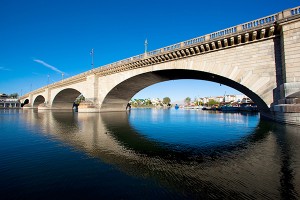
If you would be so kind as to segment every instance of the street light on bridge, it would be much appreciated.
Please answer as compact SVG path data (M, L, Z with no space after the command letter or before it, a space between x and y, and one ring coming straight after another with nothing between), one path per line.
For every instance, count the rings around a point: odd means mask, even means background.
M90 54L92 58L92 64L91 62L92 68L93 70L94 68L94 49L92 47Z
M145 45L145 55L147 52L148 42L146 38L144 45Z

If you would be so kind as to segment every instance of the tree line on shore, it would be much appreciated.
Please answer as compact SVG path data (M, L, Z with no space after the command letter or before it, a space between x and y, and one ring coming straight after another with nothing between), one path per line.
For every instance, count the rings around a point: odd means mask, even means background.
M135 107L142 107L161 106L171 106L171 100L169 97L165 97L161 100L158 98L151 100L150 98L144 99L132 99L130 102L131 105ZM184 100L185 105L190 105L192 104L196 106L205 106L203 105L211 106L215 105L221 103L214 100L215 99L211 99L206 103L204 103L197 98L195 98L193 102L190 97L186 97Z
M8 95L3 93L4 94L0 94L1 97L4 98L17 99L19 97L18 93L13 93Z

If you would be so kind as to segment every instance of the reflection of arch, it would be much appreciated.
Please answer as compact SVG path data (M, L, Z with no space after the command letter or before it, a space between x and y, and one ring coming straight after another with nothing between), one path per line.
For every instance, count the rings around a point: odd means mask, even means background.
M23 103L21 103L21 107L26 106L24 105L29 104L29 99L25 99Z
M45 98L41 95L38 95L35 99L33 103L33 107L36 108L41 104L45 102Z
M79 91L74 89L69 88L61 91L54 97L52 104L52 108L67 109L72 109L73 105L73 103L77 97L81 94Z
M199 194L212 194L220 199L228 198L228 195L232 194L238 199L242 199L246 196L257 200L266 196L258 191L265 189L264 185L257 186L255 183L269 183L268 190L272 193L281 187L276 181L279 176L280 168L285 166L280 166L280 159L271 159L264 162L257 161L257 158L267 155L267 158L272 158L278 150L276 139L269 131L273 132L274 124L261 121L257 128L247 138L243 138L244 143L236 146L229 145L229 149L216 149L216 151L209 151L208 157L198 161L196 167L194 162L190 162L186 156L177 151L170 152L169 149L157 149L154 143L143 137L141 133L134 131L128 122L128 117L126 112L118 113L114 112L98 114L94 113L86 113L82 115L65 112L40 112L28 111L25 120L28 120L28 124L34 126L41 125L41 133L50 134L52 138L77 150L85 153L94 158L98 158L103 162L115 167L128 174L149 179L181 193L190 194L191 199L196 198L200 198ZM236 186L237 181L243 183L241 187ZM270 162L275 167L270 170ZM93 176L89 176L87 180L93 180ZM191 187L191 183L195 185L200 187ZM264 151L267 147L269 151ZM287 163L282 163L282 165L287 165ZM209 198L204 195L204 199ZM288 175L288 172L282 172ZM193 157L189 157L194 161Z
M190 79L203 80L215 82L231 87L241 92L246 95L254 101L257 105L260 111L269 111L269 107L263 99L245 86L226 77L225 77L211 73L193 70L172 69L170 70L163 70L155 71L138 75L128 79L122 82L113 88L107 95L104 100L102 104L101 110L113 110L117 108L120 110L124 110L129 100L137 93L141 90L147 87L160 82L172 80L186 79Z

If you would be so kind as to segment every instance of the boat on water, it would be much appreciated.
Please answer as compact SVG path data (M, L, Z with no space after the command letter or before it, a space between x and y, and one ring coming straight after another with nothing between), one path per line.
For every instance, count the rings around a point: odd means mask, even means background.
M238 106L230 106L226 105L221 107L220 110L224 112L238 112L242 111L251 112L258 112L258 109L256 105L251 103L243 103Z
M210 108L210 106L206 106L202 107L202 110L207 110L216 111L220 111L220 106L218 104L214 104L216 105L212 105Z
M224 112L235 112L240 111L240 107L230 106L223 106L219 109Z

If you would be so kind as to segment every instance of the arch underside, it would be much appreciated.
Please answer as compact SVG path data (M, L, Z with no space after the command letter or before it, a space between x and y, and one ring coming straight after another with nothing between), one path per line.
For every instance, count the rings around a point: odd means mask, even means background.
M36 108L41 104L45 102L45 98L41 95L40 95L36 97L33 104L33 107Z
M125 110L127 104L132 97L141 90L147 87L160 82L173 80L188 79L204 80L219 83L233 88L241 92L246 95L254 101L257 105L260 111L269 111L268 105L256 94L250 90L246 87L228 78L217 75L211 73L192 70L173 69L171 70L163 70L150 72L138 75L128 79L119 84L110 91L104 100L101 107L101 111ZM192 87L201 87L201 85L197 86Z
M30 104L29 99L25 99L23 103L21 103L21 107L24 107L26 104L28 107L29 102Z
M72 109L74 101L75 101L77 97L81 94L78 90L69 88L61 91L57 94L53 100L52 105L52 109Z

